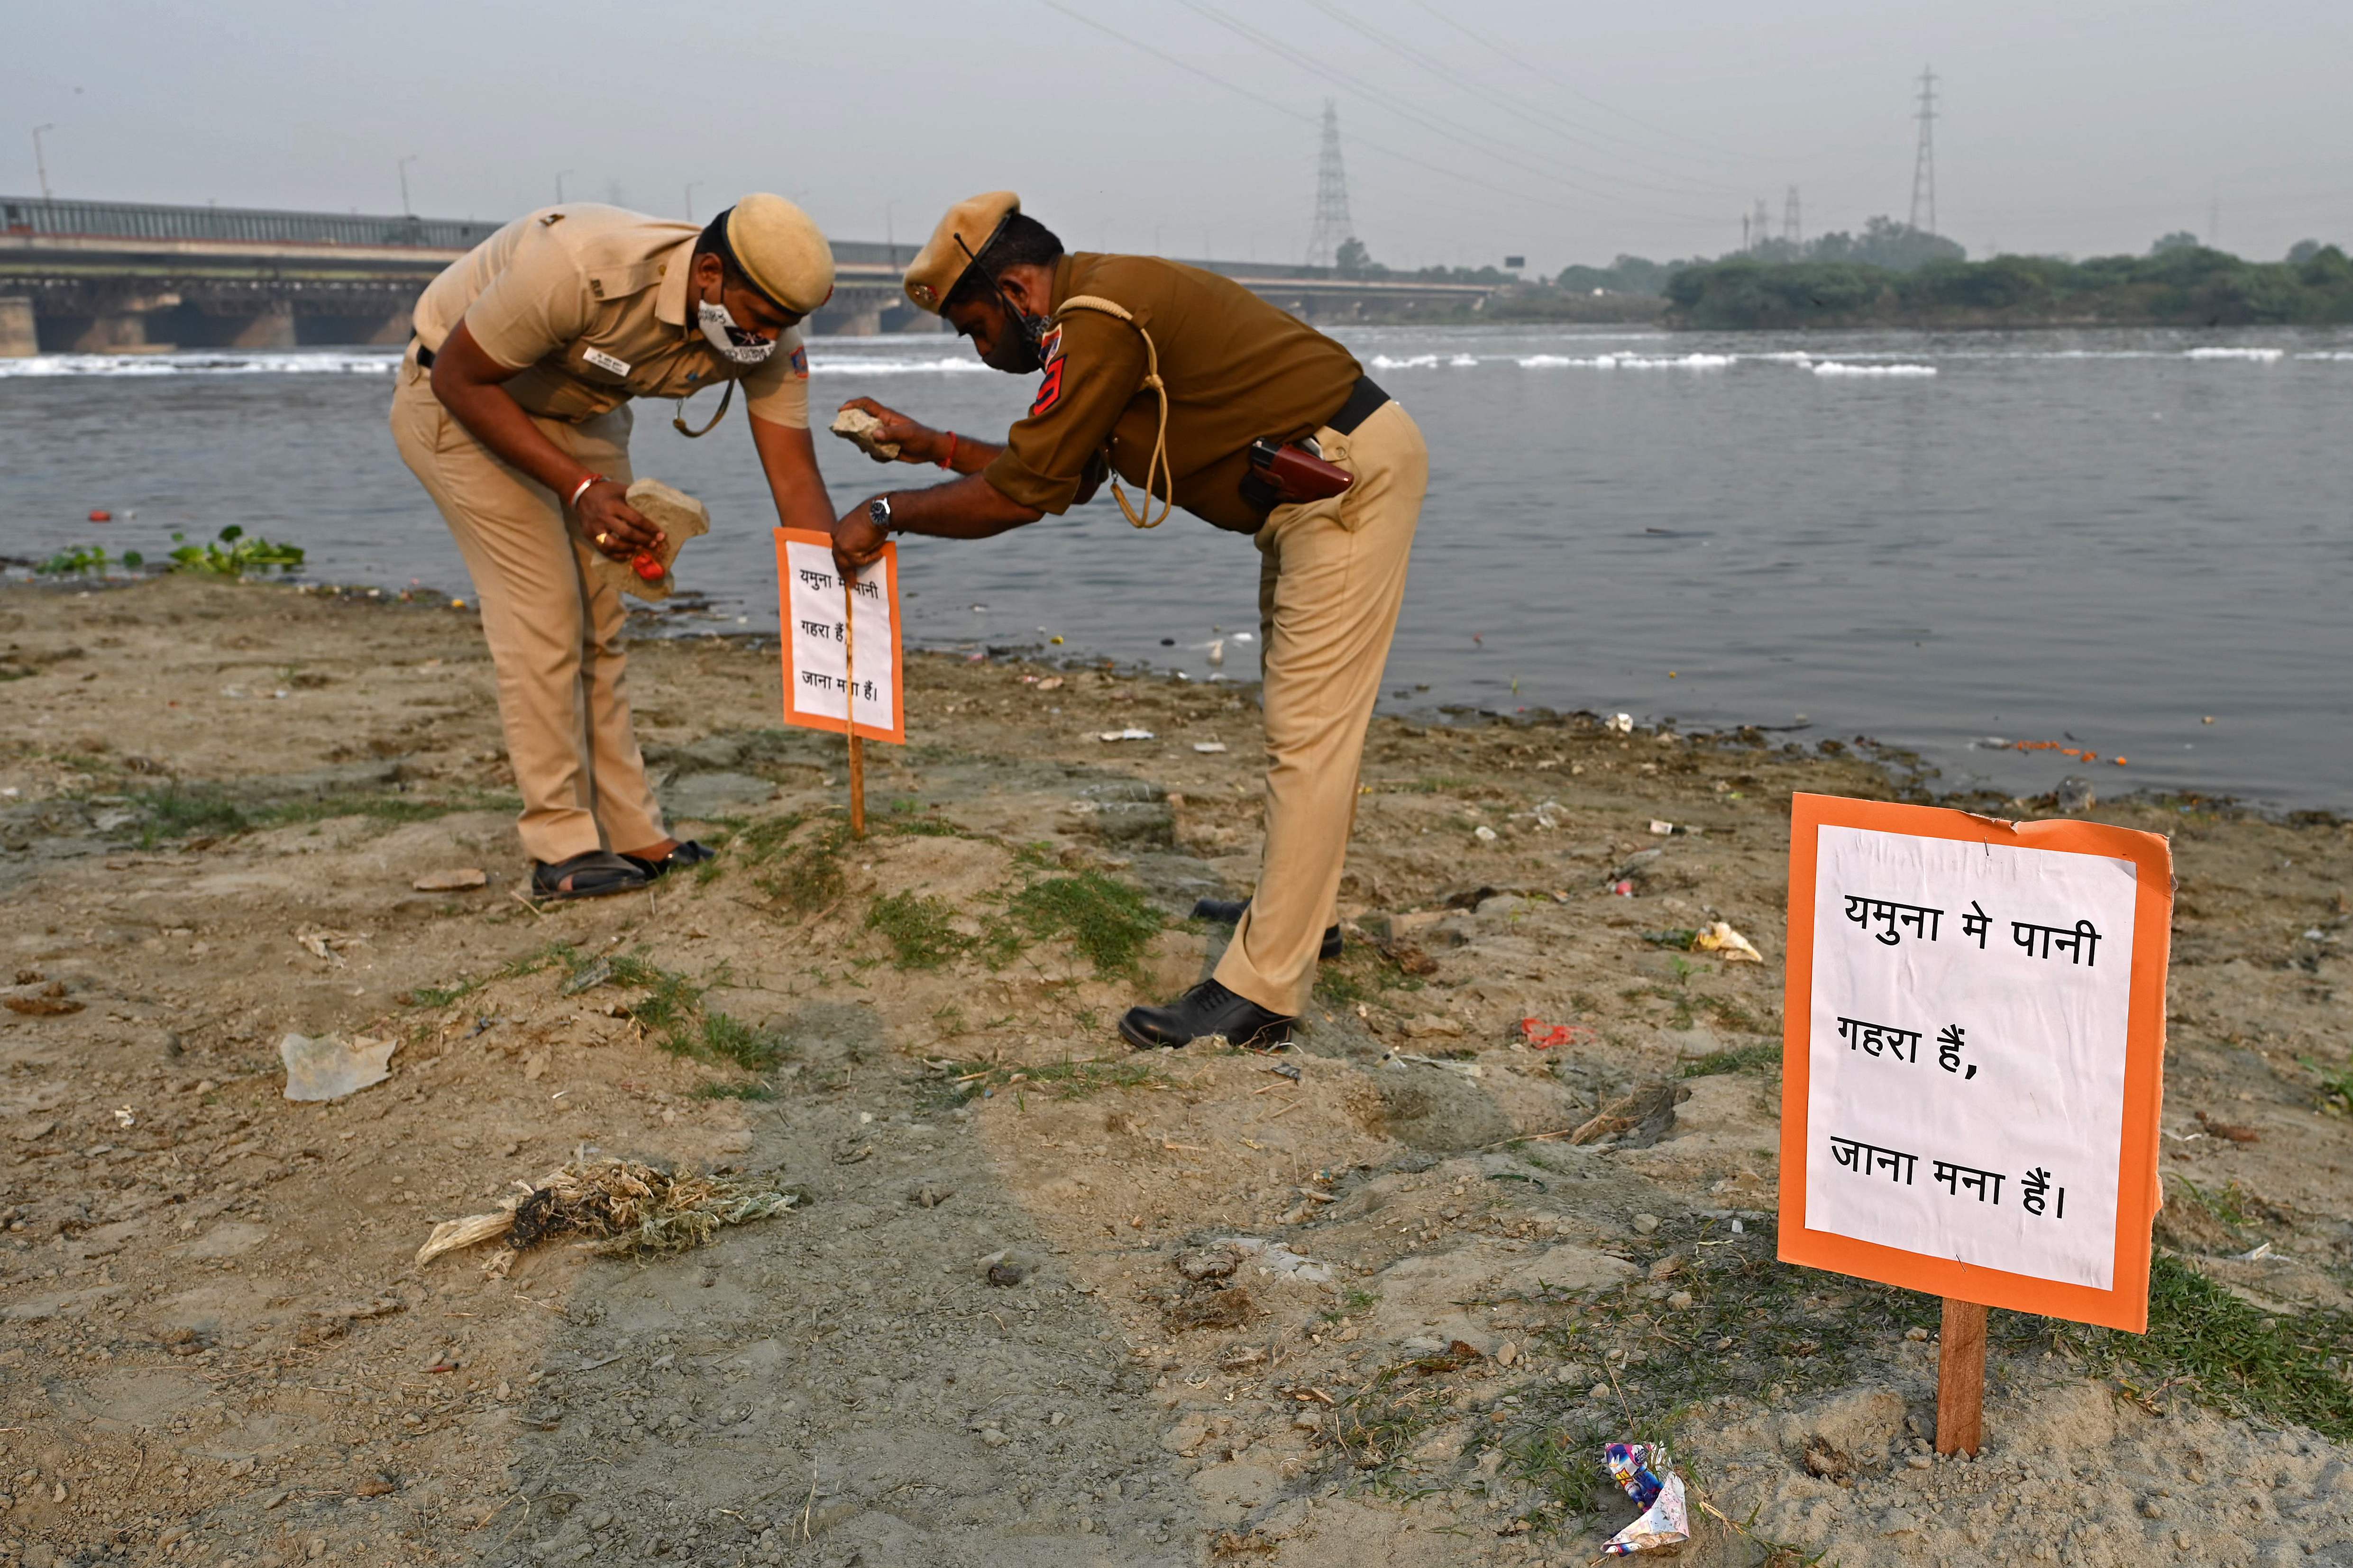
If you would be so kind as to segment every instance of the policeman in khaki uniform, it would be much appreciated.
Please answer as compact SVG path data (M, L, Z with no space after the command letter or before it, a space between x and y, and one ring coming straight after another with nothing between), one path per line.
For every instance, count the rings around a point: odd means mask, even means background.
M625 610L616 591L586 569L591 549L625 562L663 539L627 501L633 397L679 398L681 432L698 437L717 425L741 385L754 446L785 525L829 529L832 513L807 431L807 360L797 325L830 296L835 268L828 242L803 212L777 195L752 195L702 228L591 204L545 208L508 224L444 271L420 298L390 418L398 447L445 517L472 579L497 674L502 725L523 808L519 829L539 897L576 899L627 891L711 852L667 833L633 734L621 644ZM699 430L685 424L683 400L715 383L727 383L717 411Z
M1136 1047L1176 1046L1215 1033L1238 1043L1282 1040L1306 1002L1317 958L1337 952L1335 909L1353 816L1362 745L1398 616L1428 472L1420 432L1343 347L1225 278L1155 258L1065 253L1059 240L1001 191L972 198L950 211L904 276L910 300L947 320L995 369L1043 375L1030 409L1002 446L931 428L863 399L905 461L934 461L966 477L949 483L879 496L847 513L835 528L836 553L848 567L866 563L892 531L959 539L987 538L1089 499L1110 469L1142 492L1133 500L1114 479L1113 494L1131 523L1152 527L1178 506L1219 527L1251 536L1261 553L1264 724L1270 756L1263 868L1252 899L1241 906L1204 903L1195 913L1239 922L1214 975L1166 1007L1136 1006L1123 1017L1120 1032Z

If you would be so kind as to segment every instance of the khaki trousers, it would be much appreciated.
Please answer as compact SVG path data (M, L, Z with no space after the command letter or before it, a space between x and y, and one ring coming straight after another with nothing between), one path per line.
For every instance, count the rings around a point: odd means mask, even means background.
M412 356L402 367L390 417L396 447L438 506L470 574L496 672L502 728L523 806L519 830L524 850L534 861L554 862L596 849L640 849L668 837L634 735L625 684L624 610L617 593L585 569L591 546L573 536L560 499L492 454L444 409ZM577 425L534 417L538 429L588 468L627 484L632 477L627 447L632 417L627 405Z
M1295 1017L1306 1006L1321 933L1332 922L1354 816L1363 744L1401 604L1409 553L1427 486L1429 459L1421 434L1401 405L1391 401L1346 436L1327 427L1315 433L1325 458L1356 475L1351 489L1331 500L1277 508L1255 538L1262 555L1261 595L1264 726L1270 758L1262 870L1255 892L1214 975L1224 986L1273 1012Z

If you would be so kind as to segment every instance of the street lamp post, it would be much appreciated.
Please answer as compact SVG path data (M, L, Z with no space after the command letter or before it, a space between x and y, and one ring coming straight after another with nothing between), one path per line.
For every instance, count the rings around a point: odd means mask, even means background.
M56 128L53 122L35 127L32 135L36 153L38 182L42 198L45 202L51 199L52 195L47 173L45 155L42 141L44 133Z
M576 171L567 169L557 174L555 177L555 199L558 205L564 202L564 181L567 175Z
M417 161L418 155L411 154L401 157L396 163L404 216L414 216L406 179L406 168L412 163Z
M684 209L686 221L693 221L693 194L702 182L693 181L684 184Z

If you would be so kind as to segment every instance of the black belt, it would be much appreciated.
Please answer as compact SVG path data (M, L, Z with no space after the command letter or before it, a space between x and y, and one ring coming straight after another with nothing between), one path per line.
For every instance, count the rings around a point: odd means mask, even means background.
M420 368L430 369L436 358L434 352L418 342L417 346L416 354L417 363Z
M1390 396L1368 377L1360 375L1341 408L1324 423L1343 435L1353 434L1370 416L1391 400Z

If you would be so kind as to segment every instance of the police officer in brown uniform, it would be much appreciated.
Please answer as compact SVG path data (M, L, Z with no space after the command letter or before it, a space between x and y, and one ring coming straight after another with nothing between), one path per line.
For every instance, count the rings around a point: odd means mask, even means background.
M616 591L587 568L592 549L624 562L662 542L656 527L628 504L630 399L650 395L680 399L680 431L696 437L715 426L741 385L754 444L781 519L788 527L830 527L831 510L807 432L807 357L796 327L831 294L834 267L828 242L800 209L776 195L751 195L702 229L591 204L535 211L502 227L428 285L413 314L417 337L402 367L390 421L400 453L440 509L470 574L497 673L502 726L523 807L519 828L539 897L574 899L623 892L712 852L667 832L633 734L620 638L626 613ZM727 384L717 413L698 430L683 421L683 399L716 383Z
M971 540L997 534L1090 498L1109 469L1140 489L1141 510L1113 479L1113 496L1131 522L1152 527L1176 507L1253 539L1261 553L1264 725L1270 756L1263 868L1251 900L1222 911L1239 925L1213 976L1166 1007L1136 1006L1121 1020L1121 1033L1136 1047L1176 1046L1215 1033L1238 1043L1282 1040L1304 1005L1318 955L1337 948L1332 922L1353 816L1361 749L1398 612L1427 478L1427 451L1414 421L1367 378L1347 350L1225 278L1156 258L1070 253L1006 191L976 197L951 210L905 275L905 291L918 307L943 314L995 369L1043 375L1029 411L1002 446L931 428L862 399L904 461L941 463L965 479L875 497L835 525L836 555L851 567L872 559L892 531Z

